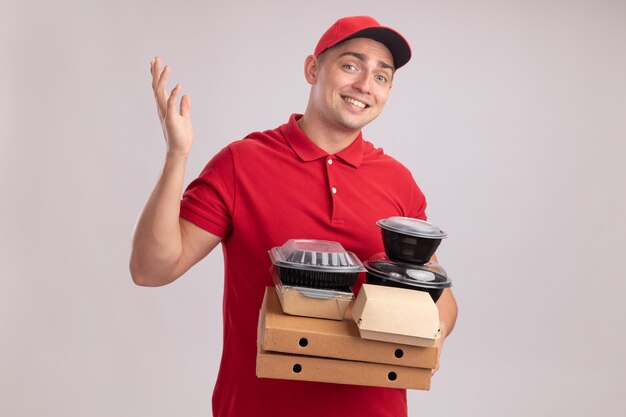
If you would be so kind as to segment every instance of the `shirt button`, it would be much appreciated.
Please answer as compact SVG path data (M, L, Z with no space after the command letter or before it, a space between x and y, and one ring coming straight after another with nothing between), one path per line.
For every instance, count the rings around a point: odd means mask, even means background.
M333 186L331 190L333 194L336 194L337 193L337 189L334 187Z
M328 161L327 161L329 165L332 165L333 164L333 160L332 159L328 159Z

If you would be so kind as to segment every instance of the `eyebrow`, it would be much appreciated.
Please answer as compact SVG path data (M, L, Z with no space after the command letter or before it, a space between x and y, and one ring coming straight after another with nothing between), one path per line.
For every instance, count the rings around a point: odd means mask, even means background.
M363 54L351 51L348 51L343 53L338 57L349 56L353 56L360 60L364 62L367 60L366 56ZM386 69L390 69L392 72L396 69L391 65L383 61L378 60L378 63L379 67Z

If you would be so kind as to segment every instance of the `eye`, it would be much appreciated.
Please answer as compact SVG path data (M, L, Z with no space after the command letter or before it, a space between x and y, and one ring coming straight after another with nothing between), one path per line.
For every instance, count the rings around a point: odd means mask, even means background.
M358 69L352 64L345 64L344 63L343 68L349 71L355 71Z
M388 82L388 80L386 76L380 75L376 75L375 78L378 82L383 83L383 84Z

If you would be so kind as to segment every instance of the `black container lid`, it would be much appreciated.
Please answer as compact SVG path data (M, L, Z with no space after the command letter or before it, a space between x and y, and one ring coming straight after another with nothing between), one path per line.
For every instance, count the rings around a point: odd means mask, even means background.
M367 272L381 278L399 283L405 285L421 288L431 288L435 289L451 287L452 283L443 267L439 263L431 262L421 265L417 265L398 262L393 261L387 258L384 253L372 256L369 260L363 262Z
M447 237L447 234L437 226L423 220L413 218L397 216L393 216L386 219L379 220L376 224L380 227L390 231L412 236L436 239L442 239Z

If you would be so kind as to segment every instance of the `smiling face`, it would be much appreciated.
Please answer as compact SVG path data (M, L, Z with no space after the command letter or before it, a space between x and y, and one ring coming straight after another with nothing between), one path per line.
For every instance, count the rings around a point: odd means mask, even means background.
M368 38L356 38L344 42L324 52L317 57L309 56L305 64L305 76L312 87L306 116L321 124L324 130L335 129L345 132L357 132L374 119L382 112L392 85L394 71L392 54L383 44Z

